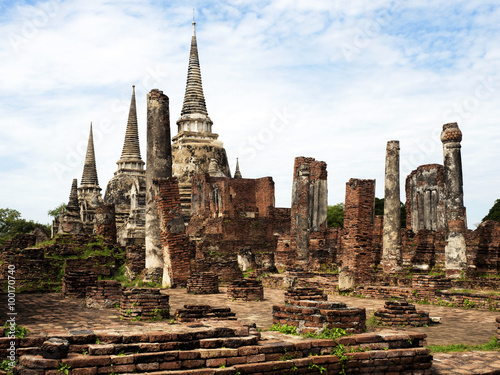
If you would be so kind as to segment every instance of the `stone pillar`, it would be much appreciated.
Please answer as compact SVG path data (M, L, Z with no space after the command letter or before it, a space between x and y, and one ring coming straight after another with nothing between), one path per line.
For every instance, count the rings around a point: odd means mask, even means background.
M326 163L309 157L296 157L294 165L294 175L292 191L291 224L291 233L295 236L296 246L296 258L298 265L307 267L309 263L309 238L310 232L325 231L327 224L327 178Z
M346 190L344 222L344 233L342 237L342 262L341 271L339 277L339 290L346 290L351 289L355 283L360 283L369 279L373 271L373 267L375 256L373 247L374 215L375 185L375 180L350 179L346 186Z
M462 138L462 134L456 122L443 125L443 130L441 134L441 140L443 144L444 172L446 203L445 217L446 222L445 268L447 277L458 277L462 271L466 271L467 263L465 235L467 226L465 208L463 204L463 183L460 144Z
M176 177L154 179L154 188L156 204L159 220L159 231L161 238L161 243L163 258L163 287L186 286L190 271L191 252L188 240L186 234L179 191L178 181Z
M117 240L117 236L115 214L115 208L114 204L100 204L96 209L95 218L96 234L104 237L104 243L112 244L116 244Z
M399 141L388 141L386 151L385 176L384 214L383 227L383 246L382 265L384 273L394 273L400 271L402 267L401 240L401 214L400 197L399 154Z
M169 98L161 91L157 89L153 89L147 96L147 154L146 187L145 241L146 249L146 268L152 272L155 268L161 273L163 268L163 257L161 247L158 213L156 209L153 179L172 177L172 162L169 113Z
M297 250L296 248L297 264L307 266L309 262L309 206L308 208L309 199L310 165L306 163L299 165L296 169L293 183L292 192L292 231L295 232Z

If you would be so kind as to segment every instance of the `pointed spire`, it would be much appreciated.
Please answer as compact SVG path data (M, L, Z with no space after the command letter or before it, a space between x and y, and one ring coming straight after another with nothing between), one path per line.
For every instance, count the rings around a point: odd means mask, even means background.
M126 131L124 144L121 156L121 160L128 159L141 159L139 143L138 125L137 118L136 102L135 93L135 85L133 85L133 90L130 107L129 114Z
M96 166L94 148L93 136L92 127L92 122L90 126L90 131L87 149L85 161L84 168L82 176L81 185L94 186L98 186L98 180Z
M199 114L208 115L202 86L201 74L197 46L195 25L197 25L193 18L192 26L193 24L193 33L192 37L187 79L186 88L182 111L181 112L181 116L191 114Z
M69 200L67 207L67 211L70 212L79 212L79 205L77 191L77 179L73 179L70 193Z
M237 159L236 168L234 176L235 179L241 179L242 177L239 167L239 161L237 157Z

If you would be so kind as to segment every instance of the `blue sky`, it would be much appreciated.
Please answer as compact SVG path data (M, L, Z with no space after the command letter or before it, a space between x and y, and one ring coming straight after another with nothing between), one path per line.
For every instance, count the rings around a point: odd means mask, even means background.
M438 137L444 123L457 121L463 133L462 148L465 198L469 228L477 224L500 195L497 187L500 183L499 149L500 87L499 65L500 53L500 7L493 1L412 0L406 1L317 0L233 1L120 1L48 0L44 1L4 1L0 3L0 129L0 206L19 210L25 218L49 223L48 210L67 200L72 179L81 177L89 126L93 121L98 174L103 193L121 155L132 84L136 86L142 156L145 160L145 94L157 87L170 97L172 135L176 134L175 122L180 114L185 85L191 32L192 8L196 8L197 35L203 82L208 111L220 140L224 143L233 170L238 156L242 175L249 178L272 176L276 184L276 206L290 207L293 159L297 156L310 156L328 163L329 204L343 202L348 178L376 178L376 196L383 197L385 147L388 140L400 139L402 201L406 175L421 164L442 163L442 145Z

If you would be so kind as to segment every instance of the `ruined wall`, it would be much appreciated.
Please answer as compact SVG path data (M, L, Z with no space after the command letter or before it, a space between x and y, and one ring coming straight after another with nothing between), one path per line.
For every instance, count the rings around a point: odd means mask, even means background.
M500 222L488 220L480 224L474 232L469 231L466 236L468 259L468 268L479 274L487 274L496 275L500 273Z
M292 189L291 222L291 234L295 237L296 255L296 262L304 266L309 266L310 250L310 232L317 232L326 230L327 206L327 178L326 163L317 161L313 158L301 157L296 157L294 165L294 175Z
M212 265L204 271L210 270L218 274L218 270L214 268L216 264L225 261L236 260L238 254L244 249L248 249L252 254L258 268L273 269L274 265L274 253L277 241L277 234L288 232L290 228L290 209L274 208L274 182L268 177L257 179L234 179L222 177L212 177L207 174L201 174L193 177L192 186L192 214L187 230L190 239L196 243L196 259Z
M422 271L427 272L436 267L443 270L445 261L444 251L445 241L445 235L444 230L439 231L425 230L420 230L417 234L410 230L402 230L402 245L403 263L405 267L408 267L416 271Z
M443 166L438 164L430 164L420 166L409 174L406 179L406 228L411 230L416 233L420 230L430 230L437 231L445 229L445 184L443 170Z
M211 177L207 174L200 174L193 177L192 182L192 214L207 217L224 217L229 218L248 217L252 218L259 217L271 217L274 206L274 183L271 177L267 177L256 179L234 179L222 177Z

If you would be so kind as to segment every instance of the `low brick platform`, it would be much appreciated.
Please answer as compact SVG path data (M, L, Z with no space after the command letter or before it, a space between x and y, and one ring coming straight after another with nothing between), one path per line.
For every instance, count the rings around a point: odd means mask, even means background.
M127 288L122 290L122 295L120 301L120 315L121 319L132 320L157 320L169 318L169 312L170 308L169 303L169 296L161 293L159 288Z
M324 294L322 289L317 288L313 287L298 287L294 288L289 288L285 293L285 304L293 304L298 301L304 300L315 301L327 301L327 295Z
M360 333L365 331L366 325L366 312L364 308L348 308L345 303L339 302L321 302L304 300L296 302L292 305L273 306L273 324L285 324L297 327L297 333L320 333L325 329L340 328L349 333Z
M219 293L219 279L218 275L212 272L195 272L188 277L187 282L187 289L188 293L199 294L214 294Z
M207 319L218 320L236 320L235 313L231 312L231 308L213 308L208 305L184 305L184 309L180 309L176 310L174 315L176 320L180 322L190 322Z
M377 333L368 333L341 338L337 340L318 340L274 334L261 341L258 332L235 322L229 327L216 322L210 322L203 328L194 328L184 325L173 325L169 331L160 331L117 333L87 331L83 332L57 333L45 336L33 336L16 340L21 363L15 369L23 374L59 375L58 368L62 363L70 367L70 374L81 374L146 373L153 375L181 374L185 375L204 374L210 375L263 374L316 374L323 373L336 374L344 370L346 374L373 373L416 374L430 375L432 357L428 349L421 347L426 335L413 332L382 331ZM43 358L41 354L42 343L54 337L63 338L69 342L69 352L66 358L57 360ZM0 337L0 348L6 347L11 339ZM339 348L347 359L340 361L338 355L331 355Z
M383 324L391 326L394 325L401 325L424 326L430 323L429 313L422 311L417 311L415 306L405 301L386 301L384 308L374 312L376 319Z
M264 299L264 290L261 282L257 280L253 279L242 279L231 282L228 286L227 289L227 296L229 300L257 301L260 301Z
M96 285L97 279L97 275L93 272L89 270L73 270L69 271L67 269L63 277L62 286L62 292L65 297L81 298L85 298L87 289L88 286L92 286Z
M114 280L98 280L96 286L91 286L87 287L86 296L86 306L90 308L113 308L119 306L121 297L121 284Z

